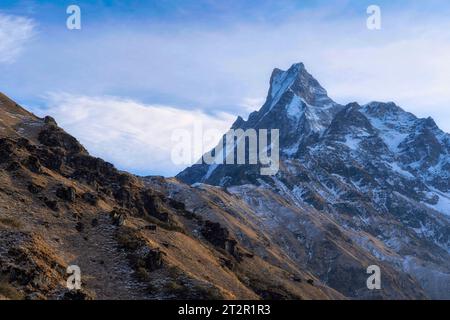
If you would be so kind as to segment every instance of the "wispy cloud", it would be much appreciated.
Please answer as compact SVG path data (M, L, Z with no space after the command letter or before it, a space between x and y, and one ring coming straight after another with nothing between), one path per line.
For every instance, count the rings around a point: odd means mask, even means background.
M31 39L34 33L35 24L32 20L24 17L8 15L0 13L0 63L13 63L23 49L25 43Z
M115 164L118 168L140 174L158 174L170 176L179 172L185 165L177 165L172 162L171 155L173 149L178 142L171 138L175 130L185 130L192 133L195 126L201 125L205 131L214 129L218 136L210 138L209 144L204 145L205 151L213 147L219 139L221 134L229 128L234 120L234 116L224 113L214 116L208 115L200 111L187 111L167 106L147 105L131 100L127 100L114 97L99 97L77 96L66 94L53 94L48 96L49 109L38 109L33 111L41 115L50 114L55 117L60 126L79 139L82 144L94 155L102 158ZM202 155L201 151L192 158L194 163ZM192 141L192 143L200 143L204 141ZM192 139L199 138L192 135Z

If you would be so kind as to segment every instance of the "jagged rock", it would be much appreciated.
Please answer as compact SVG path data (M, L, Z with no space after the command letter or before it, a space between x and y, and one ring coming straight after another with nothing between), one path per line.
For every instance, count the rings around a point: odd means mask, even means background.
M65 201L72 202L74 202L76 198L76 193L75 188L68 186L60 186L56 191L56 196L61 199Z
M82 197L85 202L93 206L96 206L98 202L98 197L91 193L87 192L83 194Z
M21 167L20 163L16 161L14 161L10 163L6 169L7 171L12 172L19 170Z
M131 193L127 188L122 187L113 193L114 198L117 200L120 205L131 209L133 200Z
M42 171L42 167L40 162L38 158L34 156L29 156L24 162L23 164L31 171L35 173L41 173Z
M228 240L229 233L227 229L223 228L219 223L216 223L209 220L205 221L203 226L201 230L201 233L205 238L207 240L214 245L222 248L225 249L225 245L227 240Z
M149 271L154 271L160 269L163 265L162 252L158 249L150 249L149 251L144 258L146 267Z
M41 192L41 191L45 188L41 186L33 183L30 183L27 188L29 191L29 192L33 194L37 194Z
M3 163L9 161L13 158L14 154L14 149L15 151L14 144L9 139L5 138L1 138L0 141L0 163Z
M93 297L89 294L82 290L68 290L70 291L66 291L63 296L63 300L87 300L93 300Z
M56 148L58 147L50 149L45 149L41 148L36 151L43 166L44 166L52 170L60 171L65 159L65 153L62 148Z
M97 218L93 218L95 219L92 219L91 224L92 227L97 227L99 224L99 222Z
M114 225L118 226L122 226L125 222L126 217L127 215L126 211L118 208L115 208L110 214L111 217Z
M157 226L153 224L148 224L150 225L147 225L143 228L146 230L152 231L156 231L157 230Z
M181 202L177 201L173 199L169 199L169 205L174 208L178 210L180 210L184 211L185 209L185 204Z
M34 149L31 145L30 141L27 138L21 137L17 139L17 145L22 148L26 148L29 151L33 151Z
M47 124L55 126L57 126L57 124L54 118L50 116L45 116L44 119L44 123Z
M229 238L229 233L227 229L222 227L219 223L215 223L209 220L205 221L201 230L201 234L205 237L205 239L214 245L222 248L231 255L235 257L238 261L241 259L241 255L238 251L236 246L238 241Z
M49 147L59 147L64 149L71 153L86 153L86 151L78 141L73 137L69 135L61 129L57 127L53 120L49 120L47 124L40 132L38 138L41 143Z
M58 203L57 201L46 198L44 198L44 202L48 208L49 207L52 210L56 212L60 211L59 210Z
M76 227L75 225L75 229L79 232L83 232L85 228L84 224L81 222L77 222Z
M153 194L148 190L144 190L146 191L141 192L141 197L143 204L144 208L148 215L152 216L164 222L169 222L169 215L164 206L161 198Z
M231 239L227 239L225 242L225 250L230 254L234 256L237 254L236 248L237 242L236 240Z

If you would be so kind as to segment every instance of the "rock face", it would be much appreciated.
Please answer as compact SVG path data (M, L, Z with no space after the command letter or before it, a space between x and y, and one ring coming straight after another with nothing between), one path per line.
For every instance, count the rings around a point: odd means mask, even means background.
M298 267L286 264L284 260L274 255L268 260L254 254L248 242L239 240L236 235L249 233L248 225L235 225L232 233L226 224L219 224L215 220L232 217L216 205L207 216L187 210L184 199L177 199L164 191L169 189L169 181L161 178L158 185L152 186L142 179L116 169L112 164L91 156L77 140L58 127L55 120L49 117L41 119L28 112L0 93L0 298L5 299L208 299L257 299L273 296L297 299L340 299L345 297L327 286L313 287L293 283L290 274L297 274L303 278L313 277L310 273ZM67 267L74 265L80 267L82 288L74 291L66 288ZM263 247L260 239L254 239L251 243ZM257 230L251 229L252 237Z
M419 119L393 103L372 102L366 105L355 103L340 105L329 98L326 91L306 70L303 64L295 64L288 71L274 70L270 82L270 89L265 103L260 110L252 113L246 122L239 116L232 129L280 129L280 171L274 176L259 175L259 165L215 165L197 164L181 172L177 178L189 184L201 183L224 187L229 192L247 202L262 221L262 228L273 235L282 234L282 239L271 238L285 245L286 253L300 265L307 267L326 284L350 297L366 296L363 288L356 287L358 267L342 258L345 254L335 238L346 239L354 250L364 252L373 264L386 263L401 275L414 278L431 298L450 298L450 135L440 130L431 118ZM324 217L327 226L319 225L320 232L316 230L318 217ZM393 294L398 289L391 287ZM391 294L385 289L382 294Z

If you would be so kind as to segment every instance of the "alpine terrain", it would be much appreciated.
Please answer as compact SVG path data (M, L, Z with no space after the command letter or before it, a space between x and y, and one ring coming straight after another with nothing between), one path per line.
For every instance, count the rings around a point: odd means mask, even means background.
M275 69L272 75L267 100L260 110L251 114L246 122L239 116L232 129L280 129L280 167L276 175L260 175L261 165L195 164L174 178L140 177L118 170L110 163L91 156L77 140L62 129L52 117L39 118L0 93L0 299L450 299L450 136L439 129L431 118L419 119L392 103L373 102L365 105L355 103L340 105L329 98L326 91L306 70L303 64L296 64L286 71ZM367 267L377 265L381 272L381 289L369 289ZM67 287L69 266L77 266L81 272L81 289Z
M326 285L351 298L389 297L394 298L450 298L450 135L439 129L432 118L421 119L405 111L394 103L372 102L362 106L357 103L342 105L329 98L325 89L308 73L303 63L293 65L286 71L274 69L266 101L259 111L251 113L247 121L239 117L231 129L279 129L280 168L276 176L260 175L259 165L196 164L180 173L177 178L198 188L211 189L208 185L217 186L248 204L252 212L245 217L258 225L259 229L269 235L271 242L277 244L297 266L307 269ZM381 268L382 289L369 291L366 286L366 268L373 264Z

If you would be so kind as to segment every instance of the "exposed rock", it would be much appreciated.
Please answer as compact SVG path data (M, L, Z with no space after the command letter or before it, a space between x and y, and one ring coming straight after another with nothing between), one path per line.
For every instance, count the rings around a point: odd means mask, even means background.
M68 290L70 291L66 291L63 296L63 300L76 300L80 301L89 300L93 300L93 297L84 291L82 290Z
M8 171L13 172L19 170L21 167L20 163L16 162L18 161L14 161L10 163L6 169Z
M44 187L43 187L40 185L32 183L30 183L27 188L28 188L29 192L33 194L37 194L41 192L43 189L44 191Z
M141 197L145 210L146 211L148 215L152 216L164 222L168 222L169 220L169 215L166 210L162 200L160 197L156 196L151 192L148 190L146 190L141 193Z
M92 219L91 224L91 226L95 228L96 227L99 225L99 222L97 218L93 218L95 219Z
M49 118L47 124L40 132L38 138L41 143L49 147L59 147L64 149L71 153L85 153L86 151L77 140L73 137L69 135L61 129L57 127L53 119Z
M76 198L76 192L74 188L69 186L61 186L57 188L56 192L56 196L61 199L65 201L72 202L74 202Z
M126 216L127 216L127 212L125 210L117 208L115 208L110 214L111 217L114 225L118 226L122 226L125 222Z
M54 118L50 116L45 116L44 119L44 123L47 124L51 125L56 127L57 125L57 124Z
M219 224L221 223L216 223L209 220L205 221L203 226L201 230L202 235L212 244L216 246L220 247L224 249L226 248L226 244L228 240L229 234L228 230L224 228Z
M98 202L98 197L91 193L87 192L83 194L82 197L85 202L93 206L96 206Z
M161 250L157 249L150 249L149 251L144 258L146 266L149 271L154 271L159 269L162 268L163 263Z
M44 198L44 203L52 210L56 212L60 210L59 209L58 202L56 200L52 200L47 198Z
M42 171L42 167L40 162L38 158L34 156L30 156L23 162L24 166L28 168L31 171L35 173L41 173Z
M146 230L152 231L156 231L157 230L157 226L153 224L148 224L150 225L147 225L143 228Z
M81 222L77 222L75 228L78 232L83 232L85 228L84 224Z

